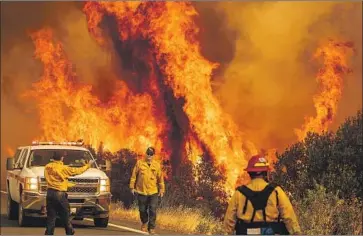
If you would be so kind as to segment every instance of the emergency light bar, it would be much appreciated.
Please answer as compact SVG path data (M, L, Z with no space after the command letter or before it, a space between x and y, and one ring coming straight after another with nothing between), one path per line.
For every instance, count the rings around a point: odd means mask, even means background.
M84 144L85 143L81 140L80 140L76 142L55 142L51 141L45 142L34 141L33 140L32 145L59 145L76 146L83 146Z

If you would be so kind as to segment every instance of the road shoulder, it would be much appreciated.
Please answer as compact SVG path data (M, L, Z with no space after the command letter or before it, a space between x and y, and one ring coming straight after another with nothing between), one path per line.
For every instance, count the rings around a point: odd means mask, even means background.
M133 220L117 219L112 218L111 220L110 218L110 222L117 225L127 225L127 227L130 227L137 230L140 230L141 224L141 222L135 221ZM156 226L156 232L157 234L170 235L180 235L180 233L168 229L162 228L161 228L158 226Z

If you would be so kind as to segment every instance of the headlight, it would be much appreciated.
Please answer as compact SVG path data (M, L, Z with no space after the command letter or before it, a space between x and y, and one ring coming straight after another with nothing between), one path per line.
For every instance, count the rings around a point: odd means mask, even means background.
M38 188L38 178L28 177L26 177L25 180L25 190L37 190Z
M101 179L100 182L100 192L110 192L110 180L108 179Z

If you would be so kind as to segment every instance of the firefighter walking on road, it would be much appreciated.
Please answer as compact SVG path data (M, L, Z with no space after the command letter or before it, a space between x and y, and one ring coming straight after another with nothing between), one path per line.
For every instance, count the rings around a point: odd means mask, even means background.
M283 235L292 234L296 235L301 233L299 224L291 203L289 199L281 187L267 182L269 168L269 164L264 157L257 155L251 158L246 169L251 178L250 184L238 187L234 194L230 200L224 220L224 224L226 233L240 235L253 234L266 235L279 234Z
M74 235L74 230L71 223L70 214L70 208L68 200L67 191L68 187L72 187L73 184L68 183L68 177L77 175L81 174L91 167L94 162L92 159L89 163L82 167L76 168L69 167L63 164L63 159L68 154L64 151L62 155L59 153L55 152L53 157L53 161L45 166L45 177L47 184L46 206L47 214L47 221L45 235L54 235L54 232L57 214L58 213L60 218L64 225L66 235Z
M149 231L150 234L155 234L156 220L156 210L158 203L158 196L163 197L165 190L165 186L160 163L153 159L156 150L152 147L148 147L146 151L146 156L144 159L138 160L132 172L130 183L130 187L131 191L134 195L137 194L137 197L140 215L141 222L142 224L141 229L144 233Z

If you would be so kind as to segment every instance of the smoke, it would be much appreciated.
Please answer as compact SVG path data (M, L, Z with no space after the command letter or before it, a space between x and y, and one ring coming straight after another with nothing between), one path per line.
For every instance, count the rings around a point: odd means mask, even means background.
M201 52L205 58L212 62L216 62L219 63L219 67L217 69L214 73L216 76L211 79L213 79L217 76L222 74L228 65L233 59L235 55L236 49L236 43L237 37L243 37L242 35L238 35L238 29L233 28L228 25L228 12L217 9L220 3L216 2L192 2L198 12L199 16L195 19L197 24L200 29L199 39L201 48Z
M271 148L275 147L282 148L296 140L293 129L300 126L304 121L304 116L314 115L313 96L317 90L317 84L315 79L319 66L319 61L311 61L315 49L329 37L353 41L358 52L351 64L355 73L345 78L345 87L343 91L343 98L338 108L339 112L335 125L339 124L346 116L354 114L361 106L361 76L362 72L361 63L361 49L362 34L360 25L362 21L362 8L361 3L309 2L257 2L253 3L237 2L221 2L215 7L215 11L227 16L227 27L237 32L234 56L229 65L224 65L225 69L223 75L217 76L218 86L215 92L228 113L232 114L235 120L250 139L260 147ZM214 45L223 49L224 45Z

